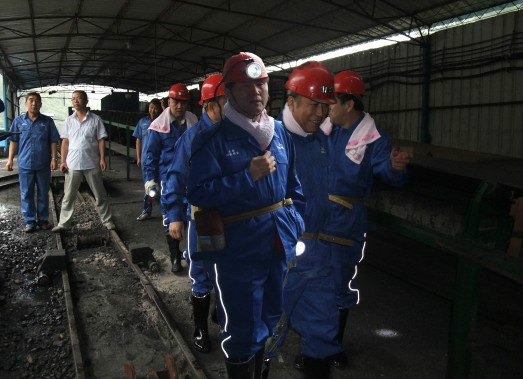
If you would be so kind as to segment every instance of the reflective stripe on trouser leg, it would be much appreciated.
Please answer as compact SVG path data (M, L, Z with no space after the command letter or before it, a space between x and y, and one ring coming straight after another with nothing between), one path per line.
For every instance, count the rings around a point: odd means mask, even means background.
M164 228L165 233L168 234L169 232L169 223L166 214L162 214L162 224Z
M144 200L143 207L143 211L149 214L153 213L152 212L152 204L150 200L150 197L146 194L148 193L144 193ZM144 166L142 165L141 169L142 173L142 177L145 178L145 176ZM144 178L144 183L145 181L145 179Z
M357 266L362 260L364 256L365 241L354 241L353 247L348 247L331 243L330 246L332 265L334 271L334 275L336 290L336 301L339 308L350 308L359 303L360 295L357 283Z
M160 210L162 217L162 225L163 223L165 233L169 233L169 223L167 217L167 215L165 210L161 204L161 200L160 203ZM163 182L161 179L160 184L160 199L163 195Z
M193 261L191 258L191 253L196 250L197 242L197 236L194 229L194 221L189 221L187 231L187 248L184 253L184 257L189 266L188 275L192 282L192 293L208 293L214 288L209 277L208 268L208 262L204 261Z
M268 255L267 259L254 262L244 260L240 261L237 260L225 263L214 264L216 289L223 316L219 318L222 325L222 341L221 346L227 359L251 356L264 347L266 339L270 336L281 315L282 303L282 284L285 271L285 259L279 251L263 252Z

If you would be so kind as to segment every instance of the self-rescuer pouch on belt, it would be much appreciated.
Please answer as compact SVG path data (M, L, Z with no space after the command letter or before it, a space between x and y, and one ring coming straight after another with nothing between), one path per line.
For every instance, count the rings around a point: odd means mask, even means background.
M224 249L226 244L224 230L224 225L223 220L217 209L201 209L192 207L192 211L196 226L198 246L197 247L198 251L215 251Z

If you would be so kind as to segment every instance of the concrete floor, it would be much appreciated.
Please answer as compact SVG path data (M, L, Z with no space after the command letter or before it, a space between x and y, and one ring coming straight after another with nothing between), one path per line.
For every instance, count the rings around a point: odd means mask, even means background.
M351 364L347 370L333 370L331 377L335 379L348 377L369 378L444 378L446 373L447 349L455 268L455 261L453 257L423 247L418 244L379 232L370 235L365 261L359 268L361 303L351 312L345 342ZM471 378L523 378L523 291L522 287L485 270L482 274L479 313L471 345L472 355ZM140 213L143 195L141 175L137 165L130 165L131 181L126 180L125 157L113 156L112 169L107 174L107 187L111 195L116 225L124 242L145 242L159 252L166 254L166 245L162 235L161 220L158 207L153 210L154 219L143 222L135 221L136 216ZM292 368L292 361L298 349L298 339L296 335L291 335L277 362L271 367L271 377L302 378L301 374ZM167 273L165 279L157 283L161 287L178 288L183 299L190 292L190 282L186 275L178 276ZM224 377L223 368L216 360L222 359L216 342L214 352L210 355L197 355L211 368L211 376ZM192 330L189 302L183 300L185 320L178 320L189 338ZM217 339L219 331L214 327L210 333Z
M451 257L381 233L371 234L364 261L358 269L361 292L361 303L350 313L348 329L344 340L350 359L350 367L344 370L333 370L332 378L444 378L446 373L447 348L451 308L452 287L455 261ZM523 292L522 287L483 270L480 294L480 310L472 342L472 357L471 378L523 378ZM126 179L125 157L112 156L110 169L104 174L106 186L110 195L115 224L124 243L144 242L154 249L164 268L168 269L167 248L163 234L158 206L153 210L153 218L143 222L135 221L141 211L143 196L143 184L139 168L134 163L130 167L131 180ZM175 317L184 336L189 339L192 334L192 316L189 302L190 282L185 269L183 275L174 275L167 271L155 276L152 281L169 305L176 313ZM271 368L271 378L302 378L301 374L292 368L292 361L298 349L298 337L291 334L279 358ZM219 329L212 325L211 336L215 340L212 354L198 354L211 378L226 378L218 342Z

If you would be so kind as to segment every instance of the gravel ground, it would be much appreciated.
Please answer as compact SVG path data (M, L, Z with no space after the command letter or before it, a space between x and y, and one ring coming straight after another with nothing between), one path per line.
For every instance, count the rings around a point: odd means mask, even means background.
M23 222L20 211L18 187L14 186L0 191L0 329L0 379L29 378L74 378L74 374L63 292L61 288L61 279L56 277L52 286L43 288L36 285L35 280L37 272L37 260L48 248L56 248L54 236L45 231L38 231L29 235L22 232Z

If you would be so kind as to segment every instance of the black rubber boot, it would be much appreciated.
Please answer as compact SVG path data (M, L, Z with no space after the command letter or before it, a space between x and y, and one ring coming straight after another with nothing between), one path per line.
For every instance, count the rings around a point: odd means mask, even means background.
M211 314L211 318L212 322L218 325L219 323L218 317L218 313L217 306L215 306Z
M350 309L342 308L339 311L339 329L336 338L340 345L342 345L343 339L344 334L348 318L349 310ZM330 357L330 361L331 365L337 368L342 368L346 367L348 363L348 359L346 354L343 350L342 352L336 354Z
M195 327L193 345L197 351L205 353L209 352L211 348L211 342L208 333L208 323L207 321L209 312L210 298L210 293L199 295L193 293L191 296L191 301L193 306L193 310Z
M168 234L167 233L166 238L170 254L171 264L172 262L171 272L176 273L180 272L184 269L183 268L181 264L182 257L182 253L179 248L179 242L181 242L173 238Z
M301 354L300 354L296 356L293 363L293 367L297 370L301 372L302 370L303 372L303 358Z
M329 359L319 359L303 356L303 370L305 379L328 379L330 374L330 366Z
M255 361L254 357L250 357L250 359L246 361L237 363L233 361L229 360L225 361L228 377L228 379L254 379L254 371Z
M263 348L257 352L254 357L255 362L254 373L254 379L267 379L269 374L270 364L270 359L266 358L265 355L265 349Z

